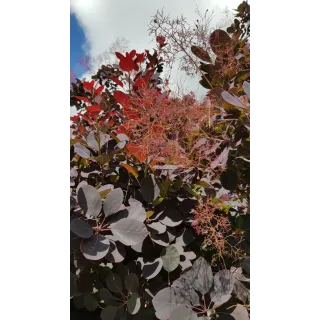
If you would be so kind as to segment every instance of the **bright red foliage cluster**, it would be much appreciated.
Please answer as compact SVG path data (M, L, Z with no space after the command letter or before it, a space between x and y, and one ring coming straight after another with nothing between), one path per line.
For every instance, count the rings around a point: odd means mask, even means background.
M117 57L120 61L119 65L122 70L128 72L130 72L134 70L137 71L139 71L139 67L138 63L142 63L143 62L145 58L145 54L144 53L138 54L137 55L136 50L132 50L129 54L127 51L125 56L118 52L115 53Z

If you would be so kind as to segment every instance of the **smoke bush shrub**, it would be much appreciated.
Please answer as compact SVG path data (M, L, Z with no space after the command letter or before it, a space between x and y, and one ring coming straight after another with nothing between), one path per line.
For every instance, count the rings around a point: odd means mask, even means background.
M249 158L250 116L250 66L248 5L244 2L238 8L237 18L227 32L215 30L207 40L216 57L214 62L207 51L199 46L191 48L196 58L201 60L198 70L202 76L200 83L209 90L205 101L198 101L191 95L180 98L170 96L169 89L161 77L165 58L161 49L166 46L166 37L157 37L158 47L155 51L116 53L120 65L103 65L89 82L77 80L72 83L70 104L78 109L78 113L71 118L70 166L71 294L73 308L81 310L85 309L103 320L124 319L221 319L225 317L238 320L249 319L249 226L250 162Z

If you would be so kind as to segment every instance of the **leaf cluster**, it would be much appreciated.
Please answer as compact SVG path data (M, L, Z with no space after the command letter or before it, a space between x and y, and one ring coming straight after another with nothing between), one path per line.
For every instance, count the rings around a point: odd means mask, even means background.
M76 80L71 89L71 103L80 112L71 118L72 137L70 143L70 241L71 295L73 308L99 314L100 319L220 319L227 315L229 319L248 320L249 284L249 234L250 134L249 108L250 104L250 78L243 72L249 63L249 51L242 50L246 45L245 41L216 30L209 39L212 50L218 57L215 66L202 48L193 48L194 55L210 64L204 65L213 88L209 87L207 108L188 96L182 99L172 98L164 91L161 76L163 61L160 51L138 53L134 50L125 54L117 53L120 66L102 66L91 82ZM161 112L173 106L183 106L191 110L195 105L193 123L188 122L188 113L181 117L178 133L169 118L178 113L178 109L169 114ZM168 149L166 154L153 152L148 143L159 141L164 136L168 145L175 141L175 148L188 158L172 157L172 149ZM237 64L230 75L225 73L234 59L234 45L240 46L236 54L246 54L241 66ZM219 251L220 240L227 241L241 240L241 244L233 243ZM224 56L232 42L232 55ZM217 63L228 67L216 70ZM218 72L223 82L216 82ZM165 39L161 37L161 45L165 46Z

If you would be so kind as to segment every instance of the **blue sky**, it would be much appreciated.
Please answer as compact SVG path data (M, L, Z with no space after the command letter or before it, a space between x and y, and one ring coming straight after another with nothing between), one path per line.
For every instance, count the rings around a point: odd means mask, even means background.
M70 69L76 72L77 77L80 77L83 73L83 69L79 63L79 60L85 56L85 53L83 49L83 45L84 45L86 41L84 32L79 24L75 14L70 14Z

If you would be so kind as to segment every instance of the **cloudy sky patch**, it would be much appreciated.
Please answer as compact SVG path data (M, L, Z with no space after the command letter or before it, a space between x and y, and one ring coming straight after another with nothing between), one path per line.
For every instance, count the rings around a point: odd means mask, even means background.
M151 49L155 47L155 42L152 37L148 35L148 25L153 15L163 7L165 14L170 14L170 17L174 18L183 14L191 25L198 17L195 11L197 7L203 13L208 9L214 9L215 13L212 22L213 27L221 21L223 15L223 11L226 7L231 10L236 8L240 4L241 0L163 0L159 1L141 0L132 1L130 0L71 0L71 14L74 14L85 35L85 43L81 44L85 53L91 57L96 57L107 50L117 37L123 37L129 40L129 50L135 49L141 52L147 49ZM172 73L171 81L182 84L189 90L192 90L201 95L205 92L198 83L199 78L190 79L184 72L178 71L178 67L176 64ZM90 73L80 75L83 77L89 77Z

